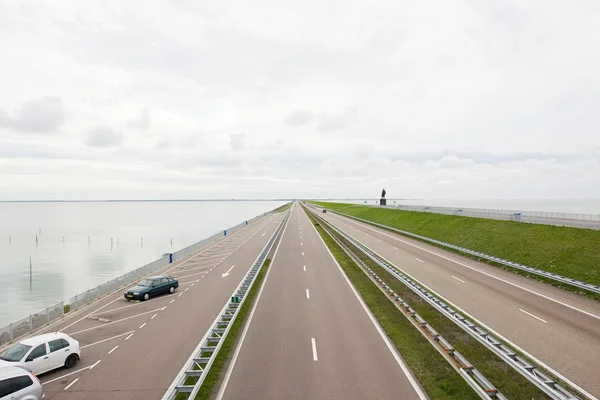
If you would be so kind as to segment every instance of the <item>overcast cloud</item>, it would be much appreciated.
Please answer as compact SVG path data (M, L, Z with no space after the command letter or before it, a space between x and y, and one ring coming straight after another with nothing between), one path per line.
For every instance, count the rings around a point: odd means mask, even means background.
M300 197L377 197L384 186L389 197L482 198L600 197L600 49L600 3L593 0L476 1L472 0L419 2L398 0L355 1L351 0L287 2L267 0L225 2L182 0L140 3L132 0L83 1L51 0L0 1L0 77L0 200L29 199Z

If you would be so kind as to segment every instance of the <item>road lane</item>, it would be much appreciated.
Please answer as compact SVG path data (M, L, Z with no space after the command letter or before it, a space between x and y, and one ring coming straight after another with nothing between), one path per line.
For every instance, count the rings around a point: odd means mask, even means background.
M277 255L272 262L268 277L229 380L223 391L223 399L364 399L368 398L387 399L419 399L415 390L354 293L302 209L297 205L282 239ZM301 248L306 249L303 257Z
M160 399L199 340L208 328L227 299L246 273L254 260L278 225L271 222L281 222L283 215L279 214L269 217L247 230L239 247L226 258L228 265L237 265L224 280L220 273L225 271L223 264L194 283L180 288L173 294L160 297L147 302L135 303L120 299L99 312L100 316L114 317L118 315L119 319L106 323L85 319L65 329L87 347L82 350L82 360L74 371L63 369L41 376L47 399ZM93 365L93 369L78 370ZM77 383L65 390L77 378ZM265 230L268 236L260 236Z
M596 396L600 395L600 384L596 372L600 367L600 360L592 349L600 348L600 304L592 300L455 254L438 248L331 213L320 214L351 236L357 239L420 282L526 351L574 383ZM524 309L546 321L545 324L520 311Z

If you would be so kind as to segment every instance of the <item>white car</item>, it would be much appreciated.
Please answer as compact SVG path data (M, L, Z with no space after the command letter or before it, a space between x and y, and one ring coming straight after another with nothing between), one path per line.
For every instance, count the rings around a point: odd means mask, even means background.
M32 337L21 341L15 344L0 355L0 368L4 366L19 366L37 375L62 367L73 368L79 360L81 355L79 342L64 333L57 332Z
M43 387L41 383L34 374L20 367L0 367L0 400L40 400L44 398Z

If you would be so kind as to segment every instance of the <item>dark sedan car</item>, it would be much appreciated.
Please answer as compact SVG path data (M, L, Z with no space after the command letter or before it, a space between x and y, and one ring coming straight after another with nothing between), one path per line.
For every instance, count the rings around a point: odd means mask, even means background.
M179 284L176 278L164 276L157 276L151 277L142 280L135 286L127 290L123 296L128 300L147 300L151 297L161 295L161 294L172 293L178 288Z

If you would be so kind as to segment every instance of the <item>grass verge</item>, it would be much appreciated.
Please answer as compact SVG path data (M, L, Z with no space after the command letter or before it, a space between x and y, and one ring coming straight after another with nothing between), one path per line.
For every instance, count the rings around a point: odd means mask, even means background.
M348 277L377 319L384 330L428 395L432 399L480 399L459 375L387 298L378 288L327 234L317 222L309 215L310 219L336 259Z
M64 304L63 310L65 314L69 312L70 312L70 304L66 304L65 306Z
M292 203L293 202L289 202L280 207L275 210L275 212L283 212L287 210L291 207Z
M222 378L222 374L230 359L232 350L234 349L241 331L246 321L247 316L254 302L258 290L271 263L271 259L267 258L263 266L257 275L253 286L247 294L246 299L240 309L238 314L213 363L198 393L194 400L208 400L212 398L216 395L218 387L217 386ZM198 378L194 377L190 377L185 382L186 385L191 385L197 382ZM186 395L181 393L176 396L175 400L182 400L186 399ZM210 354L202 354L201 357L208 357ZM216 346L216 343L212 343L208 346Z
M380 208L361 205L321 202L313 202L313 204L360 218L474 250L532 267L600 286L600 231L588 229L564 227L458 216ZM577 288L462 253L460 254L546 283L600 300L600 296Z

